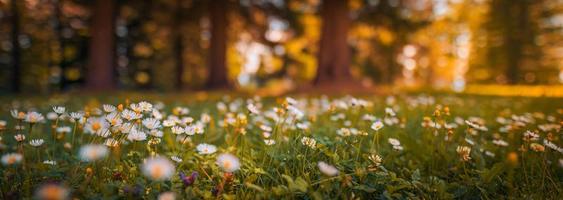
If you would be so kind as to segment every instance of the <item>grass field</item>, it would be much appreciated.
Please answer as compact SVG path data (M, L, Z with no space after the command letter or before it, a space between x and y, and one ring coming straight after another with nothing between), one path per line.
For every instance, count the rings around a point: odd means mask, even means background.
M259 98L198 93L189 95L119 94L108 96L0 97L0 150L2 157L0 184L1 199L37 198L42 199L156 199L203 199L472 199L560 199L563 195L563 152L561 139L563 120L563 99L436 94L431 96L422 94L386 96L331 97L298 95L291 98Z

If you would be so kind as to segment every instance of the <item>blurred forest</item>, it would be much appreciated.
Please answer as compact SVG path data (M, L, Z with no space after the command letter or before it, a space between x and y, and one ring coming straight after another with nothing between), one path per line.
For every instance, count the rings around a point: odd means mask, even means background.
M294 88L307 84L317 85L347 82L353 79L365 86L398 85L453 89L459 91L469 84L563 84L563 0L284 0L31 0L0 0L0 94L13 93L39 93L44 94L77 90L84 88L95 90L133 90L142 89L164 91L191 89L226 88L250 89L264 87Z

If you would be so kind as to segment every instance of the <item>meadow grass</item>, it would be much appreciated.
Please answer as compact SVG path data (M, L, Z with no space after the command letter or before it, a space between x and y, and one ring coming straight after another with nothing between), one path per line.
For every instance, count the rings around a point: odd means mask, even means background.
M559 199L562 195L563 165L561 137L563 98L502 97L440 94L407 94L391 96L332 97L298 95L293 98L259 97L200 93L187 95L125 94L107 96L1 97L1 145L0 187L2 199L38 198L43 199L136 199L140 198L215 199L492 199L506 198L527 199ZM64 106L64 112L56 114L52 106ZM16 108L15 117L10 114Z

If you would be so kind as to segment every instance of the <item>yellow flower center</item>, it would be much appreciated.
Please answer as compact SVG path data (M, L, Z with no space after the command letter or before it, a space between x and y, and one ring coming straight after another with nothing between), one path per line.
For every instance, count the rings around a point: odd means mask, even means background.
M163 167L159 165L155 165L152 169L151 171L151 175L154 179L158 179L162 177L164 173L164 171Z
M99 131L97 130L101 129L102 126L101 125L99 122L96 122L92 124L92 129L95 131Z

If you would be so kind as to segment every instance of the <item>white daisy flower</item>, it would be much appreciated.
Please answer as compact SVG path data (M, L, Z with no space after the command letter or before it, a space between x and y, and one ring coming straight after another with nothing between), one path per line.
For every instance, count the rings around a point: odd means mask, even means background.
M46 160L42 162L44 163L42 164L52 165L53 165L53 166L57 164L57 162L53 160Z
M248 105L247 103L247 108L249 112L253 114L258 115L260 112L256 106L254 104L250 103Z
M43 145L44 141L43 139L34 139L29 142L29 143L31 146L38 147L42 145Z
M26 139L25 135L21 134L18 134L14 136L15 140L18 142L22 142Z
M104 104L102 105L104 112L109 113L116 111L116 107L113 105L108 104Z
M82 146L79 151L79 157L80 157L82 161L89 162L99 160L107 156L109 152L108 148L106 146L94 144L88 144L83 146Z
M177 134L177 135L181 134L185 132L184 128L183 128L179 126L173 126L171 129L172 133Z
M145 160L141 167L143 174L147 177L155 181L159 181L168 180L174 175L175 171L175 167L173 163L166 158L158 156L158 157L149 158Z
M223 171L227 172L231 172L231 173L240 169L240 162L238 158L231 154L225 153L218 155L216 163Z
M373 124L372 122L371 128L376 131L379 131L382 127L383 129L384 124L380 121L379 120L375 121Z
M154 118L146 118L142 120L142 124L147 128L152 130L153 129L157 129L161 127L160 121Z
M197 150L199 154L212 154L216 152L217 150L216 146L210 144L204 143L200 143L202 144L197 145L196 150Z
M131 141L143 141L147 139L147 134L145 132L141 131L136 128L133 128L129 133L127 136L127 139Z
M179 163L180 163L184 160L180 158L181 157L175 156L171 156L171 159L176 162Z
M66 108L62 106L54 106L53 109L54 112L60 115L62 115L64 112L65 114Z
M339 174L339 170L335 167L322 161L321 161L319 162L318 163L318 167L320 171L324 174L328 176L335 176Z
M270 146L275 144L276 143L275 140L271 139L265 139L264 142L266 145Z
M44 118L42 114L37 112L32 111L27 113L24 121L30 123L36 123L40 122L44 120Z
M1 160L2 164L7 166L8 165L12 165L20 163L22 161L23 157L21 154L17 153L7 153L9 154L4 154L1 158Z

